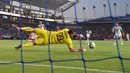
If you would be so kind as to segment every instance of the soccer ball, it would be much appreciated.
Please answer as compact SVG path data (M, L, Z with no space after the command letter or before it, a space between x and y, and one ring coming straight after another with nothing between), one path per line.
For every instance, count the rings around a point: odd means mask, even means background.
M95 43L91 41L90 41L88 45L90 49L94 49L92 48L96 47Z

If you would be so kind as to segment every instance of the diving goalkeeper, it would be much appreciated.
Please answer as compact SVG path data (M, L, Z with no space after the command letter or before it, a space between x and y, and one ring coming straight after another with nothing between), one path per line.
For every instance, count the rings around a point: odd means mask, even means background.
M71 52L82 52L86 50L87 49L75 49L71 48L74 47L72 45L72 41L71 37L73 37L73 31L66 28L62 30L58 31L60 32L53 31L43 30L39 28L24 27L21 27L21 28L13 24L12 23L12 27L14 27L18 29L19 30L21 30L25 32L29 32L29 33L33 32L39 37L34 40L36 41L28 42L28 43L16 46L15 49L18 49L22 47L23 49L23 47L27 47L39 45L42 46L50 44L48 43L53 44L67 44L70 51ZM48 40L49 37L50 40Z

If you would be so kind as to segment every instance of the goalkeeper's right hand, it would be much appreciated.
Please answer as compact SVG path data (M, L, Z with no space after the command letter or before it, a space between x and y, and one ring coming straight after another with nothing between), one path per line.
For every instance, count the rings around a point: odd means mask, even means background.
M80 51L78 52L83 52L87 50L82 48L78 50Z
M77 50L78 49L69 48L70 50L70 52L83 52L87 50L82 48Z

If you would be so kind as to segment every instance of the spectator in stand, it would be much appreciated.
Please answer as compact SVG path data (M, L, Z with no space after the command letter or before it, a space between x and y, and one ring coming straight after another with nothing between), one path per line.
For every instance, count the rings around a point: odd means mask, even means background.
M0 41L2 38L2 32L0 30Z

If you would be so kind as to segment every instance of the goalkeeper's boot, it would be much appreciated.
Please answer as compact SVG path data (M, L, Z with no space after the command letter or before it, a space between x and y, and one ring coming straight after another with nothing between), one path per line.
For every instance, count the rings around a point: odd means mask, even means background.
M17 50L23 46L19 45L14 48Z

